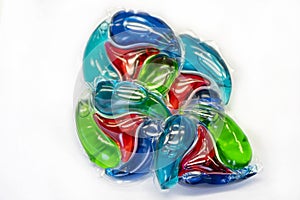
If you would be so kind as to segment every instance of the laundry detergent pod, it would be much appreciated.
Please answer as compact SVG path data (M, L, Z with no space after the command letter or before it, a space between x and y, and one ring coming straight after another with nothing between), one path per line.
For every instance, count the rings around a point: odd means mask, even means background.
M253 160L253 154L252 147L246 134L234 119L226 113L226 106L230 101L232 82L230 71L224 59L219 51L208 43L188 34L178 34L163 20L147 13L121 10L101 22L91 35L88 41L84 52L82 66L82 75L84 87L78 92L82 94L76 101L76 108L75 115L78 137L86 154L92 163L104 170L105 176L117 181L136 181L153 174L161 189L168 189L178 184L189 186L205 184L225 184L248 178L256 174L259 169L257 164Z

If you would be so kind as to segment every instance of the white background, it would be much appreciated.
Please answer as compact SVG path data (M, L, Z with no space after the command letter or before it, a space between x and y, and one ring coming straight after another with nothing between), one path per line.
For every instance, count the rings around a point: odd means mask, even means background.
M149 1L117 0L96 0L92 1L80 0L5 0L0 3L0 150L0 200L19 199L70 199L74 200L85 199L199 199L300 199L299 178L299 157L300 89L300 1L279 1L272 0L248 1L193 1L179 1L153 0ZM89 36L100 21L108 14L120 8L130 8L147 11L162 18L179 33L186 30L192 30L202 38L216 41L226 59L233 69L233 94L228 108L231 114L245 131L252 142L253 147L264 167L260 174L244 182L220 187L202 187L195 189L177 186L167 193L162 193L154 186L151 178L145 181L127 186L116 185L99 178L98 173L84 155L77 140L73 116L73 91L77 74L80 70L83 51Z

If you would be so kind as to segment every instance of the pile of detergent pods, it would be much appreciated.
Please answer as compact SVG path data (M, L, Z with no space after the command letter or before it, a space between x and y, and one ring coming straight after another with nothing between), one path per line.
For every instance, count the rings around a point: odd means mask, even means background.
M249 142L245 134L232 118L225 113L224 108L230 98L232 83L229 71L224 60L218 51L207 43L187 34L175 34L171 28L162 20L146 13L121 10L102 22L91 35L88 42L84 53L83 66L84 89L80 91L81 95L76 103L76 122L78 135L83 148L91 161L100 168L104 169L105 175L113 179L127 181L138 180L153 173L162 190L167 189L179 184L188 185L198 185L202 183L215 184L224 184L247 178L257 173L258 167L252 160L252 150Z

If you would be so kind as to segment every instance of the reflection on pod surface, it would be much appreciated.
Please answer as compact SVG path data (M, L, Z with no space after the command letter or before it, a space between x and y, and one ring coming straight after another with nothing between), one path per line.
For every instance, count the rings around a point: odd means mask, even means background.
M259 169L257 165L247 165L247 166L241 169L235 170L231 172L233 173L223 173L219 174L211 173L202 173L198 171L194 171L186 173L179 177L179 183L182 185L188 185L186 186L193 185L199 185L203 183L214 184L224 184L249 178L253 176L257 173Z
M144 120L144 117L136 114L132 114L126 115L113 119L108 119L98 114L94 114L94 119L97 124L106 135L112 139L118 144L122 154L122 160L123 162L127 162L131 156L134 150L134 146L137 139L136 132L136 130L139 126Z
M181 161L179 175L180 177L184 176L186 180L188 176L189 178L189 174L198 174L203 176L199 177L197 183L205 183L218 184L227 183L231 180L229 177L233 174L231 170L227 168L220 162L216 156L216 153L214 148L212 139L210 138L209 134L205 128L201 125L199 125L197 131L198 132L197 141L193 148L184 157Z
M123 81L124 82L109 81L99 82L96 91L94 95L94 100L96 109L102 114L108 116L108 117L117 116L129 113L137 113L155 118L165 118L169 116L170 112L161 99L157 96L149 92L141 86L133 82L129 82Z
M226 64L218 52L206 43L202 42L198 39L186 34L183 34L179 36L182 42L185 49L185 55L183 67L183 70L194 71L198 72L207 76L212 80L217 83L220 88L222 92L222 99L226 105L229 100L231 92L231 84L232 86L230 74Z
M162 131L161 122L150 120L145 120L143 124L138 129L137 138L138 136L137 148L135 152L128 162L124 163L124 164L117 168L106 169L105 173L109 176L122 179L131 180L143 176L147 174L151 171L153 160L157 137L159 136Z
M183 106L184 103L186 103L186 100L190 98L191 95L196 91L201 90L204 86L204 88L210 86L210 81L196 74L191 74L181 73L174 81L168 94L170 104L173 109L178 109Z
M208 129L214 139L216 143L218 154L221 160L225 165L231 169L240 169L248 165L251 160L252 156L252 150L249 142L246 136L239 126L234 122L234 120L227 115L207 106L198 105L194 105L189 108L191 110L187 110L186 113L192 115L204 124Z
M156 91L162 95L164 95L169 89L176 77L178 72L178 66L175 60L171 59L164 55L156 55L147 60L140 73L137 79L146 87L149 91L156 92Z
M111 64L107 56L104 45L108 38L108 33L109 23L105 21L99 25L93 33L90 38L88 42L84 53L83 64L83 73L85 81L89 83L95 88L95 83L98 79L103 80L110 79L115 80L119 80L119 76L117 72Z
M185 152L189 149L193 142L196 136L196 127L194 123L189 119L183 116L175 115L171 117L166 121L164 132L160 135L156 149L157 149L155 157L155 172L159 183L162 189L166 189L171 187L175 185L178 181L179 164Z
M143 46L146 44L153 46L161 51L165 53L170 57L180 57L181 51L179 43L174 33L171 29L166 23L161 20L146 13L140 12L135 13L132 11L119 11L112 17L110 29L110 36L113 41L118 45L123 46L125 49L131 46Z
M111 43L106 41L105 45L106 51L109 58L111 62L114 66L119 72L123 80L132 80L136 79L146 59L147 59L153 55L159 54L159 50L150 46L139 47L135 47L128 49L122 49L115 46Z
M76 111L76 121L78 134L79 138L91 161L103 168L116 167L119 163L121 158L121 154L117 144L111 139L104 134L97 126L93 118L93 110L89 100L81 100L78 104Z

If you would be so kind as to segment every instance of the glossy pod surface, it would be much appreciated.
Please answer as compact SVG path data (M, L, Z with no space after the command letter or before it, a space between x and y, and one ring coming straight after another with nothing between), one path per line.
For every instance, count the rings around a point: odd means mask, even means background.
M125 11L121 10L102 22L92 34L85 49L83 64L83 74L86 85L86 89L81 93L88 94L88 98L84 94L78 101L76 115L77 132L83 147L92 162L105 170L105 175L119 181L129 181L138 180L153 173L161 189L168 189L178 184L189 185L198 185L203 183L216 184L224 184L250 177L257 173L258 169L257 165L252 163L252 149L246 135L233 119L225 113L225 105L229 103L232 84L231 77L226 63L218 50L209 44L194 37L186 34L176 35L172 29L161 19L143 12Z
M85 101L80 101L77 108L76 113L76 119L77 127L79 138L91 161L95 163L102 168L113 167L117 166L119 164L121 157L120 151L116 143L111 139L104 134L102 130L98 127L93 118L93 108L92 110L89 100Z

